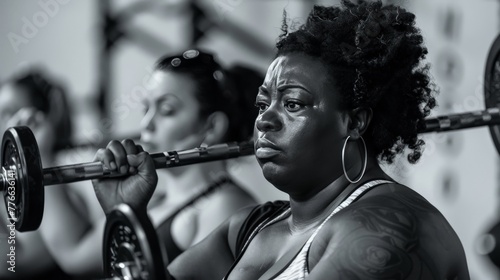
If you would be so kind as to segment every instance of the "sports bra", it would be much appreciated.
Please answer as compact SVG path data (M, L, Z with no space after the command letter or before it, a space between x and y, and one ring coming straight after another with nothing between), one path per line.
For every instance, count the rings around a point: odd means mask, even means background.
M276 280L302 280L309 275L309 271L307 258L309 251L311 245L317 235L322 228L331 217L348 206L357 199L361 197L368 190L378 185L394 182L386 180L372 180L362 185L356 189L333 210L314 231L313 233L293 259L281 270L269 279ZM255 228L255 223L253 223L254 228L243 246L237 244L242 241L241 236L246 236L240 231L238 237L236 249L239 254L233 265L223 279L226 280L227 278L238 262L246 249L254 237L261 231L268 226L290 216L291 212L289 205L289 204L281 203L273 206L276 211L263 210L265 214L253 219L262 221ZM242 228L248 225L248 219L246 220ZM264 215L268 217L263 220ZM271 206L267 205L267 209ZM253 212L248 216L252 216Z
M156 231L161 240L166 252L169 262L171 262L179 255L185 251L180 248L174 240L171 231L173 221L177 216L180 213L185 209L191 205L192 205L202 198L212 193L213 191L226 184L226 183L235 184L229 177L223 177L213 182L205 191L204 191L196 196L173 212L173 213L156 228Z

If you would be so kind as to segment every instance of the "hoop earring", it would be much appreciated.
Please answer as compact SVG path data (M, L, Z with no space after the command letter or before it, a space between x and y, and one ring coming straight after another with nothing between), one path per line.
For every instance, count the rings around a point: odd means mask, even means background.
M361 174L357 179L353 180L350 179L347 174L345 166L345 149L350 136L348 136L345 141L342 150L342 165L344 174L346 178L349 182L354 184L355 183L359 182L364 175L365 171L366 171L367 161L367 150L366 145L364 140L360 135L360 138L363 144L364 150L364 165Z

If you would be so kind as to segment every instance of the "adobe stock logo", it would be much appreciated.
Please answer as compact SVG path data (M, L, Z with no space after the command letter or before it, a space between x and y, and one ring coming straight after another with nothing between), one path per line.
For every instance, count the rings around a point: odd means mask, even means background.
M59 12L62 5L66 5L71 0L39 0L38 3L41 9L33 14L30 19L27 17L22 17L21 20L23 24L21 28L21 33L19 34L10 31L7 35L7 37L15 53L19 53L21 44L26 44L38 34L39 30L47 25L50 19L56 16Z

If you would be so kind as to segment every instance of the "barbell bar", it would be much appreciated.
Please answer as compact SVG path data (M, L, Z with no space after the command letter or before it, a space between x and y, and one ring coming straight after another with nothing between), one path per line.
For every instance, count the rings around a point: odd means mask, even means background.
M27 126L12 127L5 131L2 141L1 159L0 190L4 192L4 199L9 219L13 220L16 228L19 232L37 230L42 220L44 204L44 186L69 183L87 180L109 178L124 176L120 173L109 169L99 162L92 162L52 167L43 169L36 140L31 130ZM205 147L200 147L192 149L151 154L156 169L169 168L248 155L253 154L253 142L232 142Z
M17 231L29 231L38 229L42 219L44 203L44 186L69 183L87 180L125 176L118 171L110 170L100 162L91 162L46 168L42 169L37 143L32 131L27 127L11 127L4 134L2 142L2 170L0 176L0 190L4 191L4 198L9 218L14 220ZM201 147L180 151L174 151L151 154L156 169L169 168L186 165L250 155L254 153L253 142L232 142L205 147ZM500 125L500 108L490 108L486 110L456 114L427 119L421 133L449 131L489 125Z

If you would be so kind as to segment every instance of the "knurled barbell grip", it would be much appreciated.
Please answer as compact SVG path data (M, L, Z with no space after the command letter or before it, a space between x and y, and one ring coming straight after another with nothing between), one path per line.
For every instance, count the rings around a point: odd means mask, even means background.
M488 108L487 110L462 113L447 115L431 118L425 120L425 128L419 131L419 133L440 132L456 130L477 127L483 126L500 125L500 108Z
M176 152L168 152L151 154L154 163L155 169L168 168L204 162L219 160L253 154L253 143L249 142L245 142L239 143L233 142L231 143L220 144L207 147L202 147ZM112 171L107 168L100 162L89 162L84 163L47 168L43 169L44 185L51 185L68 183L87 180L119 177L125 175L116 171Z

